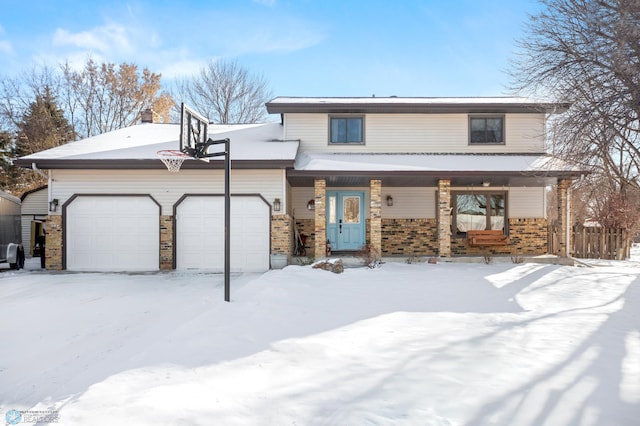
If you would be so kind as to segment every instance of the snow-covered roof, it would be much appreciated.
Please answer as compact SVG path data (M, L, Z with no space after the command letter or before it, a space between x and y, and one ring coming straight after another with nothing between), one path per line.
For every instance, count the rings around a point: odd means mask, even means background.
M337 113L341 112L348 113L467 113L480 112L495 113L499 112L506 113L540 112L551 113L557 113L564 112L571 104L567 102L552 102L521 97L392 97L277 97L266 104L269 113Z
M545 154L533 155L485 154L348 154L317 153L300 153L296 160L295 169L299 171L323 171L333 172L348 171L383 172L490 172L538 173L542 172L579 173L579 168L554 157Z
M35 162L39 168L62 168L66 162L98 161L109 162L136 160L158 160L157 150L179 149L180 124L154 124L148 123L128 127L60 146L20 158L15 163L19 165L28 166ZM231 159L235 161L284 161L293 162L297 153L298 141L282 141L282 125L278 123L267 123L265 124L231 125L209 125L208 136L213 139L230 138ZM223 160L223 157L211 158L211 161Z

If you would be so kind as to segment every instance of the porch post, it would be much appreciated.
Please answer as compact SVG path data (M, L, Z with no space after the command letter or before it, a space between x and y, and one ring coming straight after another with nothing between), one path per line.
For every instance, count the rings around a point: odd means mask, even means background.
M315 207L314 214L314 225L315 239L314 256L317 260L326 257L326 207L325 209L326 201L326 179L314 179L314 203Z
M439 252L439 256L443 257L447 257L451 256L451 234L450 197L451 193L450 188L452 182L448 179L440 179L438 182L438 227L437 232Z
M382 255L381 219L381 213L382 185L381 180L373 179L370 182L370 234L369 239L371 247L379 257Z
M570 196L571 194L571 179L559 179L557 185L558 215L558 255L562 257L569 257L571 253L572 241L571 216Z

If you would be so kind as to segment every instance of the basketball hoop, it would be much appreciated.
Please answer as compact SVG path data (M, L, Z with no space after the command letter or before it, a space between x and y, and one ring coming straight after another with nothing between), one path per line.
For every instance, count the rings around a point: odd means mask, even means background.
M161 150L157 151L157 155L161 161L165 164L169 172L175 173L179 171L183 163L187 158L191 158L189 155L177 150Z

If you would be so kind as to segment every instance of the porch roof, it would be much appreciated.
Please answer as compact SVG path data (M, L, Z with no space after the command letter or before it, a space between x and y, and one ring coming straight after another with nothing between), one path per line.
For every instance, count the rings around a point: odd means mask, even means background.
M326 178L328 183L335 186L366 185L369 179L376 178L382 179L384 184L391 186L412 186L435 185L438 179L450 179L453 185L479 186L483 183L491 185L523 185L542 186L554 184L558 178L575 178L587 173L575 166L547 154L363 154L301 153L297 156L294 170L288 170L289 181L295 186L310 186L315 178Z

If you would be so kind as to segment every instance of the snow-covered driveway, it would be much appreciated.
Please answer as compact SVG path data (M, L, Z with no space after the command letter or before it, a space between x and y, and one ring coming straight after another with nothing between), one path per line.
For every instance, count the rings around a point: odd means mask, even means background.
M45 412L54 413L60 424L77 425L149 424L298 425L491 425L634 425L640 417L640 266L630 261L588 268L533 264L384 264L379 269L355 268L338 275L297 265L266 273L232 276L232 303L223 302L222 275L190 273L123 274L53 273L34 270L0 272L0 415L16 410Z

